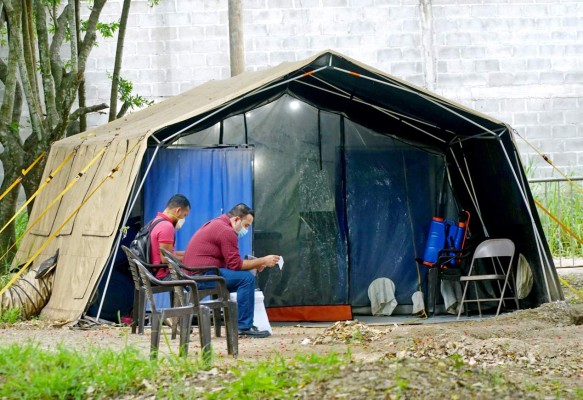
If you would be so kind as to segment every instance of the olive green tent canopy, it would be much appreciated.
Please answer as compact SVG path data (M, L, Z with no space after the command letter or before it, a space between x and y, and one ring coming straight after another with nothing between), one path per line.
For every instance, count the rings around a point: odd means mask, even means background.
M532 304L561 299L562 293L511 133L511 128L504 123L391 76L333 51L324 51L305 60L286 63L262 71L248 72L226 80L212 81L115 121L54 143L51 148L43 179L52 179L36 200L29 221L38 221L22 240L15 262L20 265L34 257L33 268L59 251L52 296L40 315L44 319L74 321L83 314L119 243L122 231L143 183L142 176L148 173L143 161L147 146L164 146L226 119L269 103L285 95L290 95L321 110L333 112L383 135L443 156L447 161L451 185L459 202L472 212L476 226L486 235L504 235L512 238L532 266L535 281Z

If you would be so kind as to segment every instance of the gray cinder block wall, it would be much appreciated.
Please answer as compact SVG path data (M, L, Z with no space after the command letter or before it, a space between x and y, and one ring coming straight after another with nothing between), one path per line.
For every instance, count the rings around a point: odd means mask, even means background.
M333 49L382 70L509 123L525 138L563 170L573 175L583 175L583 0L243 0L244 15L245 63L248 70L263 69L285 61L299 60L325 49ZM133 0L132 4L122 75L133 82L136 93L157 100L174 95L210 80L229 77L227 0L163 0L154 8L147 7L146 0ZM109 102L108 72L113 68L115 41L100 39L99 47L94 49L86 76L89 103ZM522 157L534 177L551 176L551 169L525 142L517 138ZM122 0L109 0L104 17L110 20L119 18ZM94 125L104 123L107 117L94 115L89 122Z

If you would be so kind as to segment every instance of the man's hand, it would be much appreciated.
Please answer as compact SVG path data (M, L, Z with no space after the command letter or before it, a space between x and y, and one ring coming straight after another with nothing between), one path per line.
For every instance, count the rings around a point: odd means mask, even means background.
M243 260L242 270L256 269L260 272L267 267L272 267L277 264L281 256L275 255L270 255L259 258Z
M278 262L280 258L280 256L276 255L269 255L261 258L262 260L263 267L271 267L275 266Z

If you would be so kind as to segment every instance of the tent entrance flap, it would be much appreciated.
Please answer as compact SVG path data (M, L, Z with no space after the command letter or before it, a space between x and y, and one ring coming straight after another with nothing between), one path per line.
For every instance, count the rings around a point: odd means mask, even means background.
M349 276L350 288L350 304L355 307L365 307L370 305L367 289L376 278L388 278L396 284L396 299L399 304L412 304L412 294L418 290L418 279L415 258L421 256L415 250L424 248L426 229L432 217L438 189L441 185L440 172L443 164L441 158L411 147L400 146L391 148L347 148L345 154L347 168L346 179L347 192L346 197L350 253L350 272ZM427 272L424 267L421 271L423 280Z

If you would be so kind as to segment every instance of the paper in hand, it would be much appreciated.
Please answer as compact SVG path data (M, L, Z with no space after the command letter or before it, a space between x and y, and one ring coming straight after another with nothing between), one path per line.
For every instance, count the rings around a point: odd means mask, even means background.
M281 255L277 263L278 267L279 265L280 270L282 270L284 263L283 257Z

